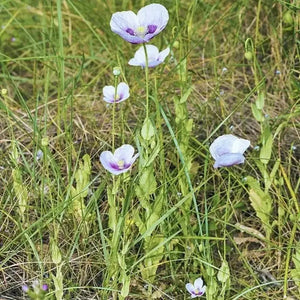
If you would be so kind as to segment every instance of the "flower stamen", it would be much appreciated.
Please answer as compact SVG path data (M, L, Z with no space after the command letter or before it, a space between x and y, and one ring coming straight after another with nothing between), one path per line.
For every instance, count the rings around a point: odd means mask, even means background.
M139 26L136 30L135 35L136 33L136 36L143 38L147 32L146 28L143 26Z
M120 160L117 162L117 166L118 165L120 169L123 169L125 164L124 160Z

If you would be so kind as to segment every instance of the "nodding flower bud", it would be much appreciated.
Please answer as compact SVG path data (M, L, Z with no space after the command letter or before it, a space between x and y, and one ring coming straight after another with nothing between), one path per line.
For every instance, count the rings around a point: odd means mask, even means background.
M1 93L3 96L7 94L7 89L4 89L4 87L1 91Z
M121 74L121 70L120 67L114 67L113 70L113 75L115 76L119 76Z
M253 56L252 52L250 51L246 51L244 55L245 57L248 61L252 60Z

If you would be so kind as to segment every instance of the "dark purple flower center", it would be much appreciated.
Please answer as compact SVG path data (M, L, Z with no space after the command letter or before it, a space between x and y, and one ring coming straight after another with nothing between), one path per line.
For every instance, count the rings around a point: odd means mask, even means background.
M153 33L156 31L157 27L156 25L148 25L148 33L152 34Z
M123 160L122 162L124 163L118 163L120 164L114 163L111 162L110 165L113 169L118 170L116 171L127 169L132 165L128 163L126 164Z
M117 102L121 101L123 98L123 94L117 94L115 100Z
M155 32L157 28L157 25L154 25L152 24L147 26L147 31L146 28L142 26L138 27L137 31L136 32L131 28L127 28L125 31L129 34L133 36L137 36L142 35L151 34Z
M129 28L128 29L127 27L126 32L133 36L135 35L135 33L133 29Z
M194 292L193 290L192 293L193 295L202 296L203 294L203 292L198 290L197 288Z

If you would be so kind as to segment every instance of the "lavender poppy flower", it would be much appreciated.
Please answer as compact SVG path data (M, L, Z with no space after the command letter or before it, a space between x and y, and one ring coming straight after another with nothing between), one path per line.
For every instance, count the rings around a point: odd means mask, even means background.
M211 154L215 160L214 168L222 167L226 167L238 164L244 163L245 158L243 154L250 145L250 141L245 139L239 138L231 134L227 134L219 137L212 143L209 149Z
M146 45L146 49L148 58L148 67L154 67L162 63L169 54L170 52L170 48L166 48L166 49L160 52L159 51L157 47L152 45ZM145 67L146 65L146 59L145 52L143 46L136 51L134 58L130 59L128 63L133 66L138 66Z
M191 294L191 298L195 298L204 295L204 294L206 290L206 286L204 284L203 286L203 282L202 278L199 278L195 280L194 285L191 283L186 284L186 288L189 293Z
M110 22L111 30L120 36L125 40L131 43L136 44L147 42L163 30L166 26L168 22L169 16L167 9L162 5L154 3L146 6L140 9L137 14L131 11L126 11L118 12L113 14Z
M118 84L117 89L117 93L115 93L115 87L113 86L105 86L103 89L103 100L108 103L117 103L121 102L125 100L130 96L129 91L129 87L126 83L122 82Z
M102 152L100 156L100 160L104 168L110 172L115 175L118 175L125 172L129 170L139 155L137 152L137 154L133 156L134 152L134 148L131 145L125 144L115 150L114 155L111 151L106 151Z

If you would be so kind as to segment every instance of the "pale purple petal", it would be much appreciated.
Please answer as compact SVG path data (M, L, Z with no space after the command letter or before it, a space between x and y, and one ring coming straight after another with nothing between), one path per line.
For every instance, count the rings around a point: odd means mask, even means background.
M115 89L113 86L105 86L103 89L103 100L108 103L112 103L116 102L117 103L121 102L125 100L129 97L129 87L126 83L122 82L117 86L117 94L115 95ZM115 96L116 96L117 97L115 102Z
M157 4L154 3L146 6L140 9L137 14L140 26L147 28L147 33L144 38L147 42L160 32L165 28L167 24L169 19L169 15L167 10L163 5Z
M132 157L134 153L134 148L130 145L126 144L116 149L114 153L107 151L102 152L100 156L100 160L104 168L113 174L116 175L123 173L129 170L134 162L138 156L138 154L137 154L133 157Z
M133 58L129 60L128 64L132 66L146 66L144 65L139 61L135 58Z
M250 143L250 141L243 139L237 137L231 134L227 134L219 137L211 144L210 148L210 152L214 159L216 160L221 156L224 154L233 153L238 153L243 154L245 150L249 147Z
M118 84L117 89L117 97L120 98L116 100L117 103L121 102L127 99L130 95L129 90L129 86L124 82L122 82Z
M156 60L159 56L159 51L157 47L153 45L146 45L146 49L149 63L150 62ZM143 55L143 59L145 62L145 52Z
M138 18L137 18L136 14L131 11L121 11L123 12L118 12L113 14L110 22L111 29L112 31L120 36L127 41L131 43L137 44L145 42L144 41L144 39L138 36L134 35L134 34L136 30L139 26Z
M151 68L155 67L163 62L158 59L153 61L152 61L148 63L148 67Z
M221 155L217 158L214 164L214 168L223 167L227 167L235 165L244 163L245 159L245 158L242 154L238 153L229 153Z
M138 44L142 43L147 42L156 35L164 29L167 24L169 17L168 12L165 7L159 4L151 4L144 7L139 11L137 15L131 11L126 11L118 12L113 14L110 22L111 30L120 36L127 41L134 44Z
M106 102L110 103L114 103L115 93L115 88L112 86L105 86L103 89L103 100Z
M148 58L148 67L154 67L162 63L162 61L160 61L159 56L160 55L159 51L157 47L152 45L146 45L147 52Z
M134 149L131 145L125 144L115 150L114 155L114 157L116 161L120 161L120 160L124 161L125 165L130 164L130 162L134 153Z
M135 53L134 56L135 57L131 59L130 58L129 65L138 66L145 66L145 60L146 62L144 48L142 45Z
M169 53L170 49L168 48L159 53L159 51L157 47L153 45L146 45L146 48L148 60L148 67L154 67L162 63L165 58ZM146 67L146 59L145 52L143 46L136 51L134 58L130 59L129 64L129 65Z
M205 294L206 290L206 286L204 285L201 290L202 291L202 295Z
M137 153L137 154L133 156L130 162L131 166L139 156L139 153Z
M185 287L186 287L187 291L192 295L193 294L195 289L193 284L189 283L187 283Z
M100 161L103 167L110 172L115 175L119 174L119 170L117 166L118 166L117 161L115 161L113 154L109 151L105 151L101 153L100 157Z
M245 139L239 138L233 143L231 151L233 153L239 153L243 154L250 145L250 141Z
M201 290L203 286L203 282L202 278L197 278L194 283L194 288L200 290Z
M170 48L169 47L164 50L160 52L158 57L161 62L163 62L167 56L168 56L170 52Z

